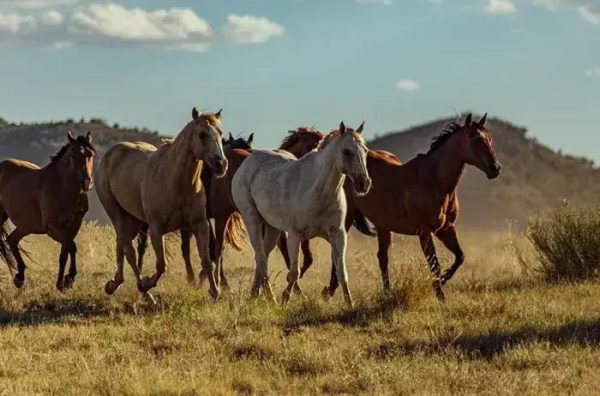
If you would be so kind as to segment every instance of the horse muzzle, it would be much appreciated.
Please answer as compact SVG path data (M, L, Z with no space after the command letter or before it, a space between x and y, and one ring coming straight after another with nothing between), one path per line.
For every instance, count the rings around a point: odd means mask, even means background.
M85 176L87 177L83 177L80 181L80 186L83 191L86 192L91 190L93 186L93 180L91 177Z
M354 188L356 195L361 196L363 196L367 194L370 190L372 184L372 180L368 177L366 178L362 177L362 178L353 179Z
M209 165L211 169L217 178L220 178L224 177L227 171L228 167L228 160L220 157L214 157L209 163Z
M497 162L487 167L486 171L485 173L489 180L497 178L500 175L502 167L503 166L499 163Z

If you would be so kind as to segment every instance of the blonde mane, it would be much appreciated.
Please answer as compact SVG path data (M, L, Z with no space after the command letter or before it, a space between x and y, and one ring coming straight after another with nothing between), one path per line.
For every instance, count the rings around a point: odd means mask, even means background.
M317 152L322 150L340 135L339 129L334 129L327 134L321 142L317 148ZM365 145L363 138L353 129L347 128L345 133L350 133L355 140L360 144Z

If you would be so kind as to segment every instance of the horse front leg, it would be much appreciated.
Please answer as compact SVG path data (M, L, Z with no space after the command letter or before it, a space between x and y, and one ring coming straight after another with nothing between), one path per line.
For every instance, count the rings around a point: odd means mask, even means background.
M420 229L418 233L421 248L424 254L433 277L433 288L439 301L445 301L445 296L442 287L440 266L437 257L434 244L433 243L432 233L428 230Z
M282 295L282 303L286 305L289 300L291 291L294 289L297 284L300 274L298 259L300 245L302 241L301 237L294 233L290 233L287 239L287 250L289 254L289 271L287 277L288 284Z
M77 251L77 247L75 242L72 239L67 245L68 250L70 259L70 262L68 274L64 278L64 288L72 288L77 274L76 259Z
M345 259L347 243L347 235L345 229L340 229L331 233L329 237L332 250L332 261L333 261L338 282L342 288L345 301L351 307L355 306L349 289L346 263Z
M377 229L378 243L378 249L377 256L381 274L383 285L384 291L387 292L390 290L389 269L389 257L391 242L391 232Z
M66 243L61 244L61 249L59 257L59 268L56 285L57 290L62 292L64 287L64 273L69 253L68 246Z
M208 278L209 284L209 293L213 299L218 299L220 292L218 286L216 273L215 272L216 267L213 261L212 262L209 246L209 235L210 229L208 219L203 219L193 226L192 231L195 237L198 251L201 260L202 270L200 277L201 279L205 277Z
M454 224L446 229L438 232L436 236L445 246L449 250L455 255L455 260L451 267L442 273L441 280L443 286L448 280L449 281L455 273L464 262L465 256L459 242L457 231Z
M186 229L181 229L180 232L181 243L180 246L182 255L184 260L187 278L188 283L191 285L195 284L195 277L192 265L191 258L191 250L190 246L191 238L191 232Z

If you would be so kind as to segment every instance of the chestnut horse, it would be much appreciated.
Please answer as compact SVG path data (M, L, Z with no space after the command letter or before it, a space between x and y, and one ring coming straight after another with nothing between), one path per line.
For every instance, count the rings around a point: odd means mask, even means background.
M470 113L462 124L452 123L440 134L434 138L429 151L400 166L383 157L369 157L367 163L369 173L373 180L373 187L368 195L349 200L346 228L352 223L352 218L359 212L367 217L376 227L379 247L377 255L385 291L389 289L388 263L392 232L401 234L418 236L421 247L433 276L433 288L438 298L444 300L444 295L442 287L454 274L464 261L465 257L460 245L455 223L459 213L459 206L456 191L466 165L472 165L484 172L490 180L499 176L501 167L492 148L492 135L485 127L487 115L478 122L473 122ZM433 242L433 234L456 256L453 265L442 274ZM323 290L324 297L332 297L338 285L333 265L330 285Z
M25 161L10 159L0 163L0 222L2 228L0 242L0 253L13 271L16 259L16 273L13 280L16 287L20 288L24 284L26 267L19 248L19 241L29 234L46 234L61 244L58 277L56 286L59 291L72 287L77 273L76 264L77 247L74 240L80 228L83 217L89 208L86 192L92 188L93 157L96 152L92 144L92 136L90 132L85 136L75 138L68 132L68 142L51 159L50 164L42 168ZM7 237L7 222L9 218L16 227ZM67 260L70 255L70 264L68 275L64 275Z
M152 299L148 291L156 286L166 268L163 236L167 233L187 227L195 236L204 274L209 278L211 297L218 298L219 291L209 250L209 224L206 214L206 195L200 176L205 161L215 172L217 177L223 177L227 170L227 161L223 152L220 124L221 112L202 114L193 108L192 119L174 140L165 142L160 148L144 143L120 143L110 148L102 159L97 176L97 193L115 228L117 239L116 271L113 279L107 282L104 290L109 294L113 294L123 281L123 264L126 257L136 277L138 290ZM156 270L154 276L142 278L137 263L132 241L139 233L144 223L149 224L149 234L156 256Z

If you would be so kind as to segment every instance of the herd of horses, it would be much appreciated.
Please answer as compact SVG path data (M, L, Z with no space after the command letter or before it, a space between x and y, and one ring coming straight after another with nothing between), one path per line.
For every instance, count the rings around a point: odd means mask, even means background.
M26 267L19 246L20 240L30 234L46 234L61 244L57 289L71 288L77 275L75 239L88 208L87 194L93 186L116 231L116 272L105 286L105 292L112 295L124 281L124 261L128 262L136 278L138 291L153 302L150 290L156 286L166 269L164 235L180 230L182 253L189 283L197 282L191 260L191 235L195 239L202 266L199 282L208 280L210 295L216 299L228 283L223 264L222 252L226 242L239 251L247 234L254 251L256 264L251 293L274 299L269 280L268 257L277 245L288 268L287 286L281 299L287 303L292 291L302 295L299 280L314 262L308 240L320 236L331 244L331 278L322 295L329 299L340 285L346 302L352 305L345 259L348 230L354 225L357 230L378 239L378 259L384 290L390 289L388 266L392 233L417 236L432 275L434 292L439 299L444 300L443 286L465 261L455 225L459 210L456 190L466 165L476 166L490 179L500 176L501 166L492 148L492 135L486 128L486 116L476 122L470 114L460 123L451 123L434 138L429 151L405 163L389 152L368 149L362 135L364 123L354 130L342 124L327 135L306 126L289 132L278 150L252 150L252 138L223 138L220 113L202 113L193 108L191 120L175 138L164 141L160 147L141 142L122 142L108 148L94 172L95 151L91 134L75 137L68 133L68 141L43 169L25 161L10 159L0 163L0 255L10 268L16 288L23 287ZM434 235L455 255L455 262L442 273L433 242ZM142 276L143 260L149 237L156 256L155 273L151 276ZM299 264L299 250L303 252L303 264ZM71 266L64 275L68 258Z

